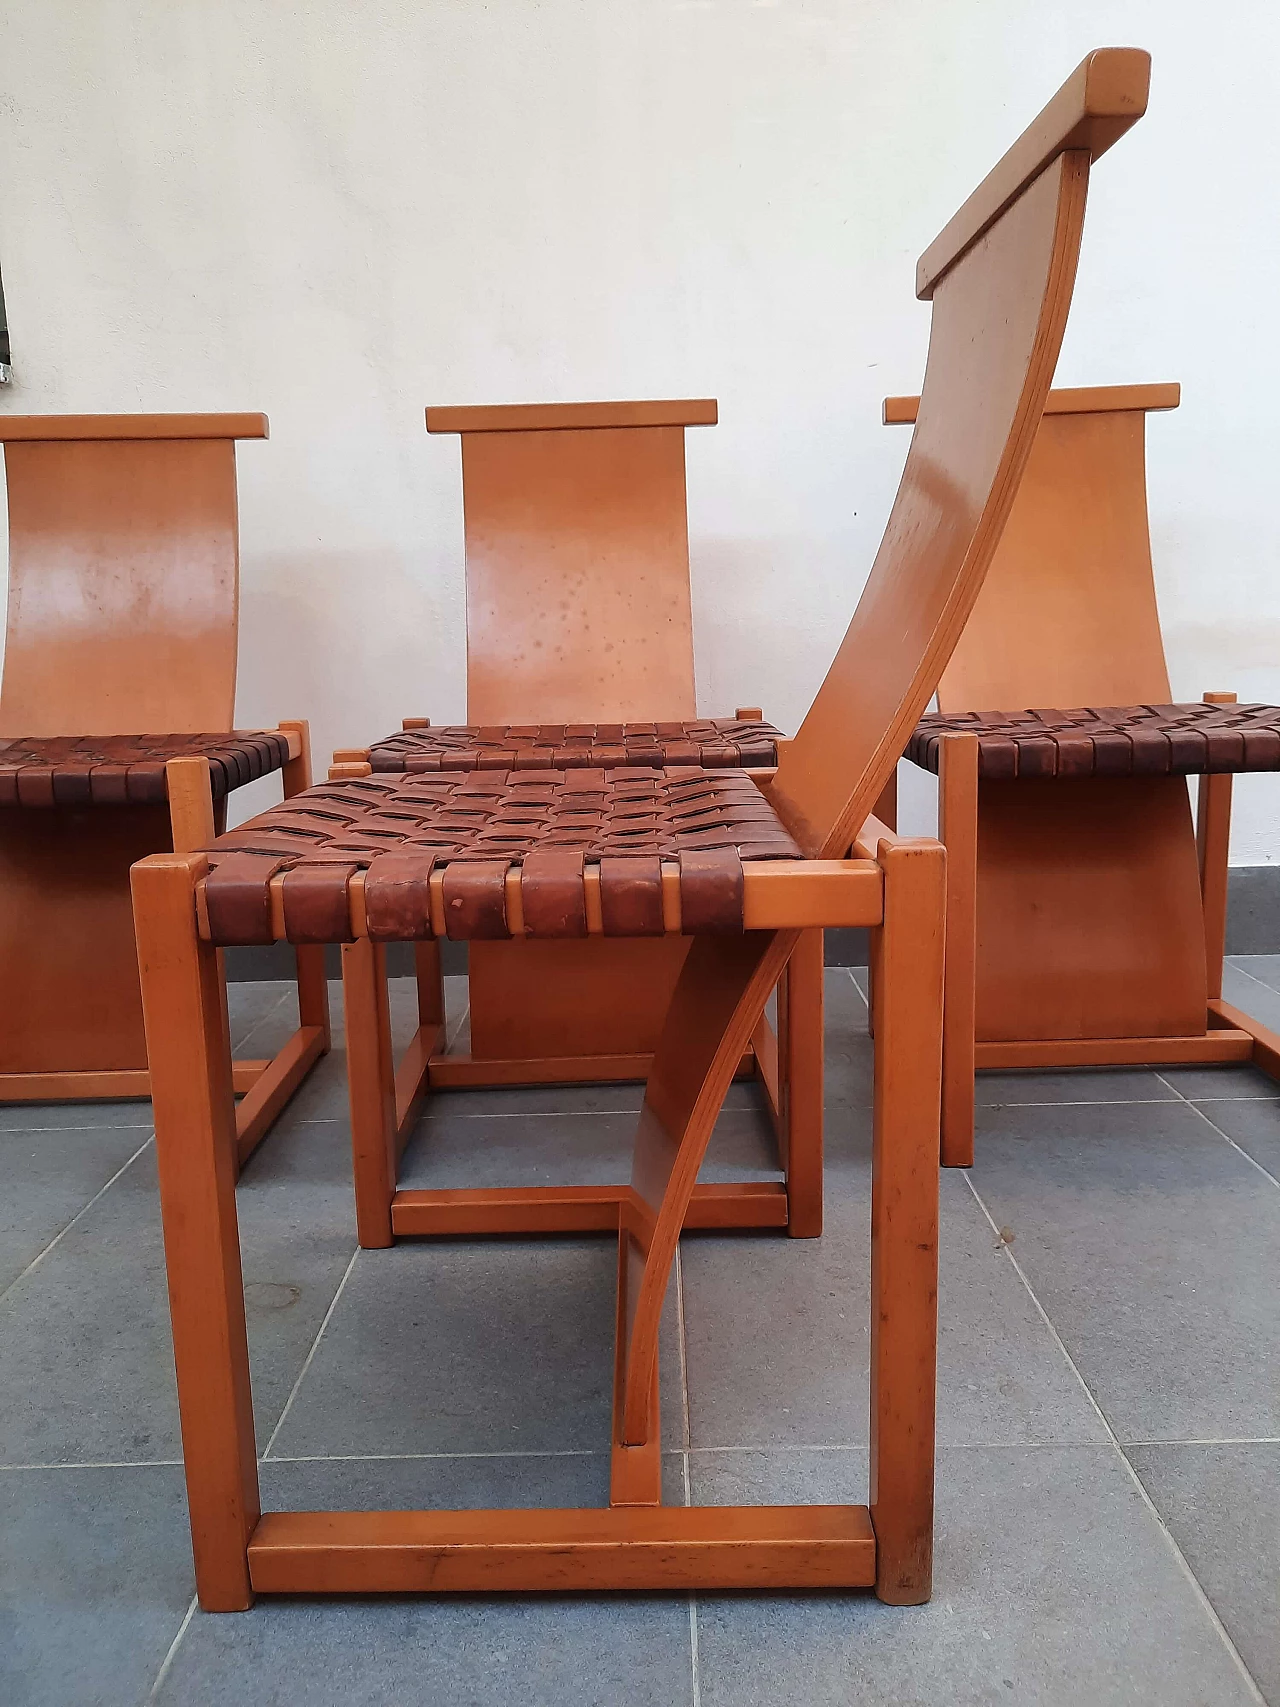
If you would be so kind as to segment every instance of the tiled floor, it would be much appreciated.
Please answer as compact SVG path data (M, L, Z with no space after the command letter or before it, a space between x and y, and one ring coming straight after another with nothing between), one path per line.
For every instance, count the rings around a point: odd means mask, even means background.
M239 1617L194 1613L150 1133L145 1105L0 1108L0 1703L7 1707L163 1704L558 1703L1068 1703L1216 1707L1280 1697L1280 1087L1245 1069L984 1076L976 1168L943 1177L937 1584L928 1608L893 1611L862 1595L265 1601ZM243 1176L239 1197L264 1497L273 1506L596 1504L606 1492L613 1256L604 1240L413 1245L356 1256L339 1051L322 1065ZM865 1499L870 1042L855 976L829 971L827 1230L822 1240L687 1238L669 1307L662 1376L670 1498L699 1501ZM449 1184L608 1179L624 1164L639 1091L626 1088L441 1095L405 1158L409 1181ZM710 1164L720 1178L770 1170L773 1155L749 1086L734 1087ZM260 1056L290 1024L281 986L235 988L239 1045ZM1235 962L1229 997L1280 1027L1280 957Z

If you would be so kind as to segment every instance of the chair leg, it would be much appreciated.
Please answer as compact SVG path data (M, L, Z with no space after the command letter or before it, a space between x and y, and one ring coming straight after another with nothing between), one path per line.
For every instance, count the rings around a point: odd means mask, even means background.
M300 1028L317 1027L322 1031L322 1053L328 1053L331 1047L331 1026L324 946L299 946L295 948L299 1020ZM301 749L297 758L287 761L282 772L283 796L288 799L308 789L313 784L308 720L283 721L279 726L281 730L292 731L298 735Z
M814 1238L821 1236L823 1223L824 965L822 929L803 931L792 955L779 999L786 1005L785 1026L780 1023L780 1047L786 1133L786 1178L788 1198L788 1232L791 1237Z
M216 950L197 936L193 887L206 868L202 855L156 856L133 869L132 886L151 1085L183 1447L198 1593L206 1611L243 1610L253 1602L246 1548L260 1514L255 1441L235 1195L235 1116L225 996Z
M1210 1000L1221 999L1225 950L1229 842L1233 781L1231 774L1202 774L1198 780L1196 820L1196 836L1204 919L1207 989ZM1212 693L1203 696L1206 703L1235 703L1236 695Z
M877 1000L872 1193L870 1507L877 1543L876 1595L890 1604L919 1604L930 1597L932 1573L937 1297L938 1149L942 1064L943 952L945 928L945 856L939 844L905 842L880 850L885 876L884 923L872 933Z
M800 935L796 930L694 939L677 985L648 1081L634 1147L630 1198L620 1214L620 1280L625 1272L626 1346L618 1351L625 1367L619 1372L615 1440L621 1446L639 1447L651 1440L654 1424L652 1398L657 1358L659 1322L680 1233L710 1136L740 1056Z
M973 735L947 734L941 739L939 773L939 838L946 847L946 926L941 1159L944 1166L971 1167L974 1153L976 1046L976 907L978 807L978 741Z
M358 1241L362 1248L385 1248L392 1244L391 1208L398 1162L395 1081L384 946L364 938L342 946L345 1027Z

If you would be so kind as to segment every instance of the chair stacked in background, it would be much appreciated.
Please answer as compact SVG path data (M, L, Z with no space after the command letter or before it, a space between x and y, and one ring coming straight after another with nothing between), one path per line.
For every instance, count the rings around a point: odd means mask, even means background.
M237 641L238 557L235 440L267 437L265 416L248 415L0 416L8 497L9 585L6 644L0 688L0 1101L147 1097L149 1084L128 878L130 864L151 853L197 847L222 827L231 790L278 769L288 797L310 785L307 725L293 721L273 731L233 731ZM301 950L298 959L299 1029L273 1060L236 1063L239 1155L247 1156L330 1039L322 951Z
M1091 165L1145 110L1149 60L1133 49L1093 53L958 213L920 262L917 294L933 303L929 359L918 421L883 543L834 664L766 790L741 772L654 772L644 857L657 856L657 882L615 869L609 799L632 798L619 771L584 792L566 770L541 773L536 791L505 771L463 811L438 777L354 778L315 789L195 854L150 857L133 870L187 1486L200 1602L211 1610L246 1608L255 1592L873 1586L889 1602L922 1602L931 1589L937 1264L937 1207L945 859L939 843L901 841L868 817L935 688L972 608L1015 496L1049 390L1070 303ZM617 1190L618 1294L610 1507L596 1510L261 1513L230 1143L234 1115L217 946L266 936L303 943L539 936L626 936L658 910L665 935L692 935L650 1069L629 1184ZM657 1388L658 1324L673 1260L713 1125L741 1056L801 932L829 925L867 925L873 938L876 1086L873 1122L870 1493L868 1506L662 1508ZM688 789L701 790L699 834L684 837L677 821Z
M684 430L716 423L715 400L652 401L427 409L428 432L461 436L466 549L468 725L437 727L418 717L371 748L335 752L331 779L399 773L457 778L463 773L581 771L743 768L768 775L776 764L778 733L756 708L739 708L731 719L696 718ZM420 1025L395 1076L396 1153L409 1137L427 1089L644 1078L689 944L684 936L665 934L656 914L641 935L618 936L605 945L578 938L471 939L468 950L470 1049L446 1053L439 954L433 941L416 952ZM822 1227L823 977L821 931L804 935L780 979L777 1035L762 1017L742 1066L759 1074L776 1133L787 1189L740 1199L741 1223L729 1198L721 1203L722 1224L785 1226L792 1236L817 1237ZM374 1037L389 1027L384 950L371 943L348 956L347 1001ZM362 1202L362 1237L388 1242L395 1164L377 1207ZM352 1102L357 1127L380 1121L390 1092L379 1082L371 1103ZM537 1230L551 1230L554 1213L544 1201ZM578 1226L586 1209L572 1202L563 1211Z
M907 749L908 758L939 774L939 832L948 849L947 992L942 1157L951 1166L973 1161L975 1068L1243 1062L1280 1077L1280 1039L1221 999L1232 772L1280 769L1280 707L1236 705L1233 693L1208 693L1202 703L1172 705L1152 569L1146 491L1146 412L1177 407L1176 384L1062 390L1051 393L1024 481L983 590L938 688L938 713L924 718ZM914 420L915 398L887 399L886 422ZM1198 822L1192 823L1186 778L1199 775Z

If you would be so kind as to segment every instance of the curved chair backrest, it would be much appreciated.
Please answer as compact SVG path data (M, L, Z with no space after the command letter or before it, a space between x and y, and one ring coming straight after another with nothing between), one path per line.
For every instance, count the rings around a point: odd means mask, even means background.
M1181 394L1177 383L1052 390L1016 499L974 608L937 688L939 710L946 712L1168 703L1171 696L1153 579L1146 490L1145 413L1176 408ZM885 424L915 421L917 398L885 399Z
M934 301L929 352L915 432L884 539L842 645L795 739L784 748L770 798L808 855L842 856L887 782L959 639L1003 530L1045 406L1070 303L1082 226L1090 164L1144 113L1151 60L1139 49L1102 49L1091 54L953 218L918 264L917 296Z
M235 439L267 437L265 415L0 416L8 497L9 585L6 645L0 688L0 735L29 736L218 732L233 726L237 643L238 563Z
M466 549L468 720L472 725L677 720L696 717L685 481L684 428L717 422L715 400L428 408L427 432L461 434Z

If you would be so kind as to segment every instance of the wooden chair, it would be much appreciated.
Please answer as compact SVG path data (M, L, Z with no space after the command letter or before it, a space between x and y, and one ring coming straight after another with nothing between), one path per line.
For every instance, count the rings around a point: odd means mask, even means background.
M922 720L907 755L940 775L940 833L948 849L948 948L942 1157L949 1166L972 1164L975 1069L1249 1061L1280 1077L1280 1039L1222 999L1231 772L1280 769L1280 707L1236 706L1234 694L1209 693L1201 704L1172 705L1153 579L1146 496L1145 417L1178 406L1179 387L1166 384L1052 391L1023 484L980 598L938 687L939 713ZM914 420L915 398L887 399L886 422ZM1198 823L1192 825L1186 778L1199 774ZM1083 709L991 711L1030 705Z
M958 213L920 262L917 294L934 302L930 354L919 420L883 543L835 663L767 789L740 771L657 773L642 787L622 771L442 777L361 777L319 787L194 855L153 856L133 870L189 1505L200 1602L209 1609L244 1609L257 1592L332 1592L873 1587L888 1602L920 1603L931 1587L936 1309L936 1246L945 858L939 843L901 841L868 816L934 688L971 608L1010 509L1047 395L1070 302L1091 162L1144 111L1149 63L1136 49L1093 53ZM627 936L655 921L693 937L650 1071L629 1184L612 1191L609 1209L619 1248L611 1504L600 1510L260 1513L231 1151L231 1080L216 945L247 940L344 941L347 960L368 968L371 944L403 939ZM876 1073L871 1237L871 1457L869 1506L662 1508L657 1393L658 1322L677 1243L692 1206L715 1203L695 1183L710 1133L742 1051L801 930L857 923L874 932ZM394 1126L388 1045L359 1024L349 1040L351 1073L382 1100L382 1118L354 1134L357 1171L387 1167ZM477 1211L492 1194L466 1191L456 1201ZM639 809L652 819L645 839L633 831ZM605 1221L588 1201L586 1227Z
M714 399L427 409L427 431L461 438L466 552L469 724L439 727L420 717L372 747L336 751L330 779L376 774L683 765L773 770L780 736L756 708L738 708L731 719L696 718L685 472L685 429L717 422ZM406 1051L399 1081L400 1146L411 1132L428 1089L644 1078L688 948L687 937L657 934L597 943L564 940L472 941L468 954L470 1050L446 1052L439 956L430 942L417 955L420 1029ZM822 1226L823 942L816 932L804 935L780 981L778 1035L762 1017L741 1069L758 1074L776 1133L787 1186L781 1224L793 1236L818 1237ZM366 999L386 1004L380 975Z
M8 494L9 586L6 647L0 689L0 1101L51 1101L150 1095L128 878L131 863L159 850L195 848L221 828L231 789L280 768L286 796L310 786L307 725L297 721L268 732L233 732L237 623L236 438L266 438L264 415L45 417L0 416ZM301 1027L276 1058L235 1064L239 1155L247 1156L330 1039L321 950L302 950L297 958Z

